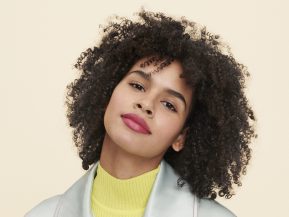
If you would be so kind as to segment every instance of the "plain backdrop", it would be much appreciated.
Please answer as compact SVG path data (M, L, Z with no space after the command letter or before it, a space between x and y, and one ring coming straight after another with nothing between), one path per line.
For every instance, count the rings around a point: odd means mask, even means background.
M62 193L84 173L72 140L72 134L65 116L66 108L64 104L66 85L79 75L72 67L82 51L98 42L100 30L99 25L106 23L107 18L113 14L130 17L143 6L146 10L160 11L177 18L182 16L206 26L209 31L220 35L230 46L237 60L247 66L251 75L247 82L248 99L256 114L258 122L256 127L259 138L252 143L253 157L246 176L243 179L243 187L235 189L236 195L229 200L217 199L224 205L230 209L239 217L253 216L272 217L288 216L289 150L288 133L289 90L288 61L288 3L284 0L260 1L246 0L238 1L230 0L206 1L164 0L144 1L130 0L114 1L110 0L98 1L47 0L5 1L1 0L0 7L0 74L0 121L1 133L0 142L1 148L0 155L0 216L22 216L39 202L51 196Z

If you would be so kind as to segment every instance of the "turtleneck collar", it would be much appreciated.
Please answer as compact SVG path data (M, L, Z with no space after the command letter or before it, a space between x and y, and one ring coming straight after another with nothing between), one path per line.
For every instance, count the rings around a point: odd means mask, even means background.
M114 177L104 170L99 163L97 170L97 174L94 180L92 194L92 208L95 202L100 205L109 209L118 210L139 210L145 208L154 182L157 174L160 168L160 165L155 169L138 176L132 178L126 179L119 179Z

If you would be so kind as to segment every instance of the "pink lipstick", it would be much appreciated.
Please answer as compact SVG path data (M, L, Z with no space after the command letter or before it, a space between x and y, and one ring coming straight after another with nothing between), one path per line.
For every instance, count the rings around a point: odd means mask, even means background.
M143 119L137 115L132 113L129 113L121 115L123 122L131 129L137 132L145 134L151 134L150 130L148 126L144 120L145 119Z

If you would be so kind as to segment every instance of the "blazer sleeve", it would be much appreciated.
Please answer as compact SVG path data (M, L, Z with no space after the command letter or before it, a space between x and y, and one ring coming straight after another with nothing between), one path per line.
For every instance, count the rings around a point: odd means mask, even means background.
M54 215L61 198L61 195L56 195L41 202L24 215L24 217L53 217Z
M202 199L199 201L198 210L198 217L235 217L237 216L228 209L216 201L214 200L206 199Z

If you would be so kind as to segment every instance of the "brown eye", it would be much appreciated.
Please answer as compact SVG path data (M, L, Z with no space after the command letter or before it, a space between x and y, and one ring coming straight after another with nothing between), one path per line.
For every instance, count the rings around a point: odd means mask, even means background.
M128 84L135 89L142 91L144 91L145 90L143 86L137 83L132 82Z
M174 105L169 102L165 101L162 102L165 104L165 107L174 112L177 112L176 108L173 106Z

